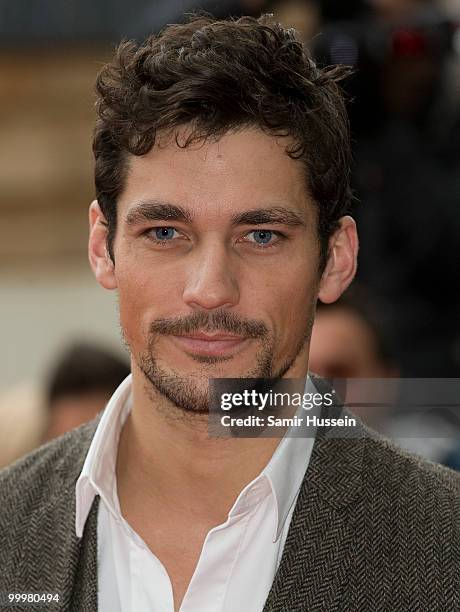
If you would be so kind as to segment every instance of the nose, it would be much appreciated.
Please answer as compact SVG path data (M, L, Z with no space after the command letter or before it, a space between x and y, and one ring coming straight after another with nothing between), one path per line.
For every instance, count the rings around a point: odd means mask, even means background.
M232 269L231 257L224 244L217 240L213 240L201 245L199 249L195 250L192 257L187 261L187 279L183 294L184 302L192 308L208 310L232 307L239 303L240 296L239 287Z

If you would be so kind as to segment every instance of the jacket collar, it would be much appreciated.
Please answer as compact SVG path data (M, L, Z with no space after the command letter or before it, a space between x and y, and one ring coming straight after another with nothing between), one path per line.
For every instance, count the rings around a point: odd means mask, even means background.
M351 439L346 437L347 431L342 431L344 438L337 438L337 429L332 439L331 433L317 434L310 463L301 488L285 545L280 565L267 599L263 612L283 612L287 610L314 610L320 612L329 612L338 609L353 557L353 542L355 537L357 508L361 501L363 455L366 441L365 437L369 435L365 427L360 425ZM335 416L350 414L336 406L330 413Z

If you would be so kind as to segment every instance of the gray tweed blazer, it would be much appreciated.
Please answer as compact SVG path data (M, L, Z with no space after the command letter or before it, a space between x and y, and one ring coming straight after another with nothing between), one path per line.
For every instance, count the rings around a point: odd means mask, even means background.
M318 434L291 523L281 562L265 605L264 612L460 612L460 474L402 452L386 441L375 436L371 439L367 430L366 437L354 439L333 439ZM92 508L81 541L75 536L75 483L79 475L97 423L92 422L39 449L0 473L0 597L9 592L30 593L58 593L61 601L52 607L31 604L10 608L0 604L0 610L33 610L54 609L79 612L97 611L97 496Z

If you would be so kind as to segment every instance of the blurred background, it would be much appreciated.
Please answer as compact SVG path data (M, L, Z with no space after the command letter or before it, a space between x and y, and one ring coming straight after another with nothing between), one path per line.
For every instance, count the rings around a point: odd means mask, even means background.
M94 196L91 145L95 98L92 90L96 75L122 37L141 39L168 23L181 21L187 12L203 9L219 17L270 12L285 25L298 29L320 65L343 63L354 67L354 75L346 85L352 131L355 162L353 181L361 243L356 295L345 299L344 309L322 310L312 348L312 362L319 374L337 376L460 377L460 252L460 0L238 0L130 0L0 0L0 310L0 418L0 449L9 439L8 457L18 456L38 443L75 424L75 410L67 407L67 425L51 423L53 377L64 362L64 372L78 372L81 364L94 364L80 346L121 363L110 383L115 386L127 367L118 329L115 295L100 289L87 266L87 206ZM105 405L84 374L69 388L89 389L93 405ZM366 322L373 321L367 332L353 327L363 312ZM88 418L93 414L87 403L81 414ZM24 424L16 440L14 432L20 420ZM353 314L347 302L362 305ZM373 358L363 352L371 347L377 351ZM346 329L354 341L342 340Z

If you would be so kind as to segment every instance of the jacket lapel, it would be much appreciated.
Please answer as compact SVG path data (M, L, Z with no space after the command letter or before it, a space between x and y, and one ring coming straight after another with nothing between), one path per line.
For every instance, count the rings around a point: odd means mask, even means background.
M78 433L61 440L67 445L66 450L55 463L49 477L55 482L48 488L52 492L47 501L30 521L28 539L25 548L28 553L24 564L28 572L28 578L24 584L31 590L52 592L59 594L59 610L66 612L95 612L97 608L97 516L99 497L95 498L85 526L83 537L78 539L75 532L75 485L81 470L99 419L81 427Z
M355 523L353 519L360 498L361 472L365 439L333 439L318 433L311 458L299 495L289 530L280 565L265 605L264 612L292 612L299 611L332 612L339 609L352 558Z
M86 522L82 539L80 544L78 557L74 573L73 591L72 593L70 610L73 612L95 612L98 608L98 586L97 527L99 500L99 495L95 498Z

